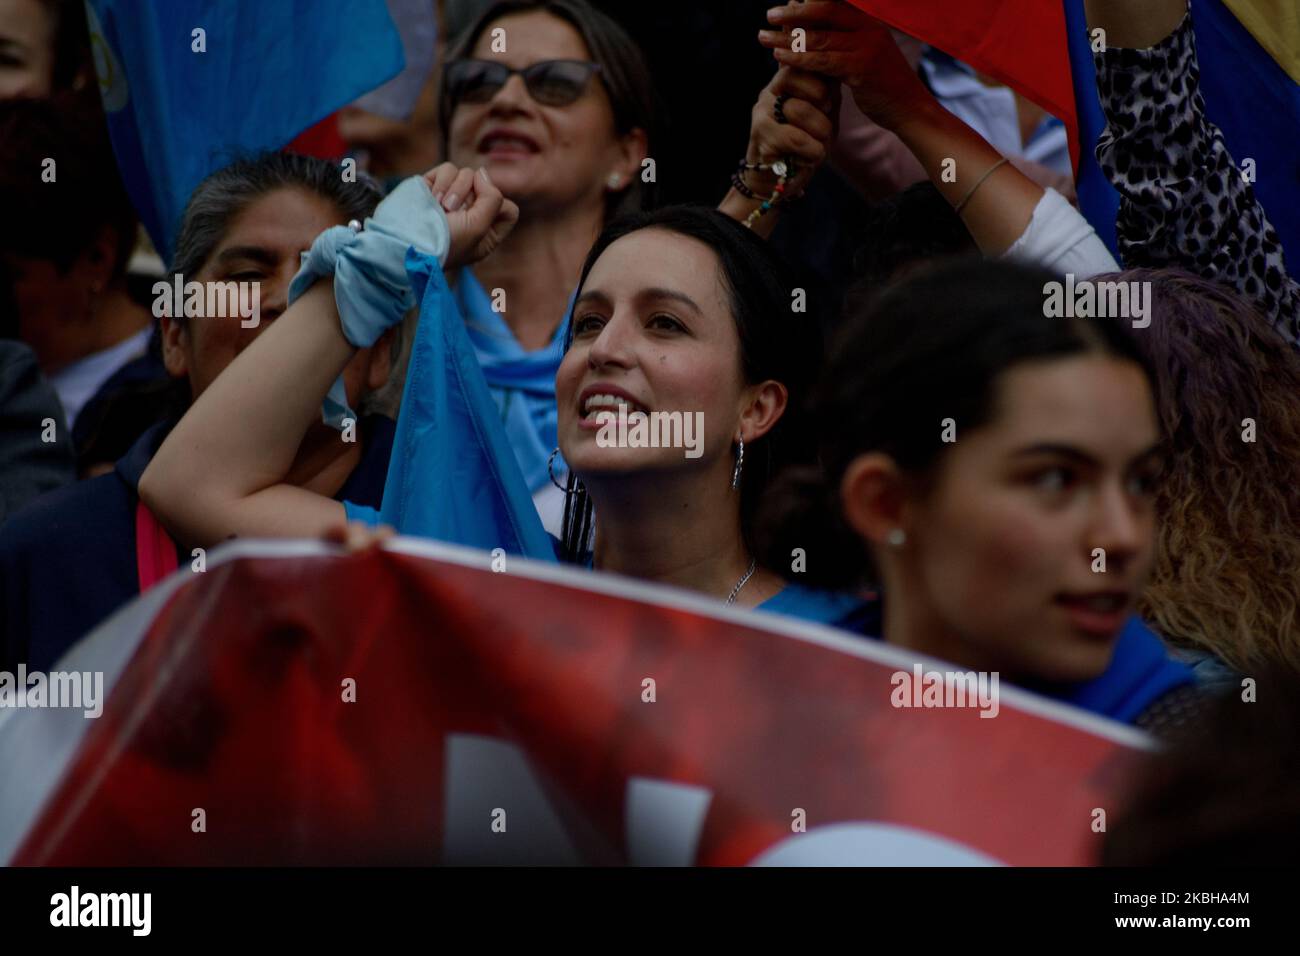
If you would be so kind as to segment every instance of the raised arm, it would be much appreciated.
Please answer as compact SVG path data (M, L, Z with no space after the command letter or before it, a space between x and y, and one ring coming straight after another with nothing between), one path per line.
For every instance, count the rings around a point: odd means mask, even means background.
M207 547L230 536L286 537L319 535L344 519L343 506L330 498L284 483L301 441L320 411L323 397L356 350L343 336L334 300L333 281L318 282L275 321L203 392L158 450L138 483L141 499L179 540Z
M894 132L913 153L933 183L958 212L979 248L988 256L1012 255L1033 259L1060 270L1086 274L1115 267L1114 261L1086 221L1057 194L1048 192L1028 178L977 133L937 102L908 64L884 26L855 7L837 0L817 0L806 3L792 3L769 11L769 23L787 30L761 30L759 42L772 49L779 63L839 78L850 89L859 108L883 127ZM793 51L793 28L802 28L805 52Z
M1089 28L1105 30L1105 45L1136 49L1154 46L1173 33L1187 13L1187 0L1086 0L1085 7Z
M805 71L782 66L760 94L752 110L750 138L744 158L747 164L764 168L737 170L739 186L733 185L718 207L719 211L743 223L748 221L754 231L765 237L770 236L778 220L783 203L800 195L825 159L836 132L836 118L839 108L839 84ZM760 215L754 215L765 201L771 200L780 179L771 169L773 164L783 160L794 164L776 202Z
M385 205L404 198L396 194L385 200L365 227L378 235L386 229L392 240L381 250L378 238L367 246L375 256L353 263L345 278L319 280L299 296L204 392L168 437L142 476L139 487L142 500L181 541L206 546L231 536L316 537L344 522L344 507L334 500L284 483L302 438L321 413L322 400L359 345L358 337L378 336L386 325L399 321L410 303L402 299L407 231L394 227L410 212ZM434 198L446 205L455 195L454 210L444 215L451 243L438 251L449 265L465 264L486 255L512 227L518 211L483 174L444 165L425 177L432 195L425 214L444 216ZM313 245L313 258L327 258L328 231ZM344 303L346 324L340 318L338 302ZM349 314L355 305L365 316Z
M1288 276L1282 245L1252 187L1236 163L1220 130L1207 118L1199 91L1195 38L1185 0L1091 0L1087 5L1090 27L1105 30L1105 48L1094 53L1100 102L1108 124L1096 145L1099 164L1122 197L1116 226L1120 253L1127 267L1177 267L1233 287L1255 302L1261 313L1295 344L1300 345L1300 284Z

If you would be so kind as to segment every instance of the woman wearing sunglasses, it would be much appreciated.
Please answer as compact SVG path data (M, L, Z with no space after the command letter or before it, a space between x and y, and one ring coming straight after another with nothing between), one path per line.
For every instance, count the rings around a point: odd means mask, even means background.
M657 124L653 83L639 47L615 21L582 0L506 0L491 5L449 49L439 113L447 161L463 170L485 169L492 182L519 207L519 223L491 257L447 277L526 481L547 529L558 534L564 501L548 477L548 460L557 443L554 379L563 351L564 322L582 262L597 235L613 215L643 208L651 185L643 180L643 161L650 157ZM825 154L820 138L829 140L831 97L818 78L785 69L758 100L747 158L773 160L777 152L800 159L802 176L788 185L794 193ZM460 181L434 184L450 212L464 202L469 172ZM733 192L723 210L743 220L758 204ZM775 95L786 94L785 124L773 121ZM756 171L748 182L761 195L772 186ZM557 475L566 471L562 460L553 463Z
M555 443L554 373L563 351L563 318L585 253L612 211L641 206L641 170L656 123L652 81L639 48L617 23L581 0L540 3L511 1L492 4L448 49L440 109L440 123L448 162L470 173L480 167L519 209L519 224L491 258L447 276L528 486L547 525L557 529L563 502L547 478L547 461ZM465 202L469 180L447 183L441 199L449 212Z

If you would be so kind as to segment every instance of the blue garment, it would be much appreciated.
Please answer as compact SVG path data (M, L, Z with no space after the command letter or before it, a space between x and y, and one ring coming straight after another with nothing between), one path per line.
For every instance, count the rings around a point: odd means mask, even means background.
M1132 723L1155 702L1173 690L1196 683L1196 677L1191 669L1174 658L1161 639L1138 617L1130 616L1117 641L1110 664L1099 677L1079 683L1020 682L1020 686L1064 703L1126 723ZM855 628L858 633L876 637L883 632L883 602L877 601L857 612L858 619L867 621L865 629Z
M1172 690L1197 683L1195 676L1190 668L1172 658L1164 642L1136 616L1131 616L1119 636L1110 665L1103 674L1092 680L1074 684L1026 685L1033 689L1067 703L1123 722L1132 723L1153 703Z
M544 559L553 558L550 544L466 329L436 257L408 251L407 268L421 313L413 342L381 519L401 532L472 547Z
M788 582L784 589L758 606L758 610L779 614L849 631L858 636L881 633L878 601L868 600L850 593L814 589Z
M529 352L522 347L500 313L492 309L491 297L467 267L461 270L454 289L455 302L464 318L468 336L500 413L500 417L530 492L535 492L550 480L547 472L548 458L557 444L557 412L555 392L555 377L564 354L565 321L559 322L550 341L544 348ZM557 475L564 475L562 460L557 456L555 470ZM565 315L572 309L572 294Z
M148 429L117 464L113 472L49 492L18 513L0 529L0 670L13 672L20 661L33 670L48 670L69 647L139 593L135 527L139 478L174 424L170 419ZM380 503L396 425L382 416L366 416L359 425L363 446L362 458L337 496L371 504ZM178 570L191 568L190 552L177 546Z
M1242 676L1209 651L1189 648L1172 648L1171 653L1174 658L1187 665L1195 676L1198 686L1212 694L1223 693L1233 688L1240 689Z

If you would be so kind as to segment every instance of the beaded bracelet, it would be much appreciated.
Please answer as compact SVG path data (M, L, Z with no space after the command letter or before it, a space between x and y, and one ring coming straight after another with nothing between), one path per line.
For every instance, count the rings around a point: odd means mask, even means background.
M783 196L790 174L790 164L783 160L778 160L770 165L759 163L748 163L742 159L734 178L740 179L742 171L771 171L777 175L778 180L771 195L760 203L759 207L752 211L744 222L745 226L752 229L755 222L769 211ZM755 199L759 197L747 188L739 191L748 198Z
M739 164L738 169L731 174L731 185L740 195L752 200L761 200L760 196L751 189L744 181L742 172L751 170L761 170L767 168L761 164L750 164L742 160ZM806 194L802 191L795 193L786 192L781 198L781 204L787 206L801 202L806 198Z
M732 188L745 197L749 199L759 199L758 195L745 184L740 171L732 172L731 179Z

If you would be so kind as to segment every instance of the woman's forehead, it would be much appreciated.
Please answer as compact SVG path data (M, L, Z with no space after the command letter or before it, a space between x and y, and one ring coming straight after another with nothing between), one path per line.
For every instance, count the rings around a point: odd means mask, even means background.
M559 59L589 60L590 53L581 35L574 26L562 19L543 11L529 11L500 17L488 24L478 37L472 49L472 56L476 58L497 60L515 68L524 68L542 60Z
M0 0L0 38L17 41L30 48L30 52L42 52L53 39L55 23L45 4L35 0Z
M996 422L1001 439L1009 444L1065 442L1095 451L1097 457L1127 458L1145 452L1158 438L1152 395L1145 375L1137 364L1113 357L1092 354L1022 364L1003 372L997 385Z
M605 249L594 264L583 289L584 293L597 288L607 297L630 296L648 288L671 289L685 294L705 308L726 303L725 290L722 286L718 258L712 249L700 240L664 229L652 227L638 230L616 240Z
M328 200L305 189L285 186L259 196L232 219L213 254L233 246L255 246L277 253L294 254L307 248L322 231L342 221L342 215Z

